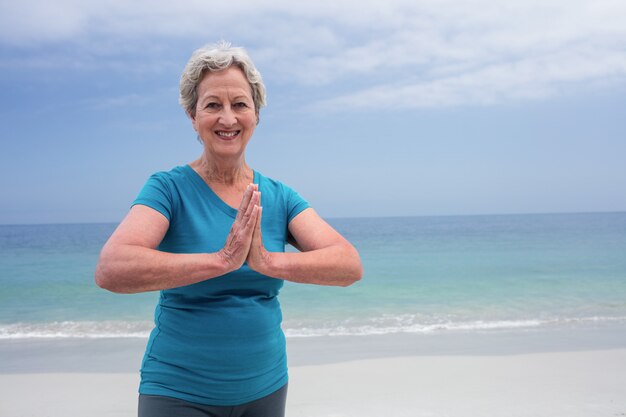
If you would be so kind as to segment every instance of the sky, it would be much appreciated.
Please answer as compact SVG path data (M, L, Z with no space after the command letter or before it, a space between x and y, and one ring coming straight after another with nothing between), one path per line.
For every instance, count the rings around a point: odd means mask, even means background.
M535 0L413 0L305 2L278 0L244 0L235 2L188 0L169 1L0 0L0 224L119 222L150 174L194 161L202 151L190 122L178 103L178 82L183 68L194 49L223 39L246 48L265 80L268 106L261 110L260 122L247 149L247 163L259 172L293 186L323 217L422 216L609 211L626 211L626 2L619 0L569 1Z

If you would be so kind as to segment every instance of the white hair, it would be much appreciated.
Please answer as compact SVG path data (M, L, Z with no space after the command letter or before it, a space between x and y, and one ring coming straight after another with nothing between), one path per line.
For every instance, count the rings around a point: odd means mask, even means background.
M197 87L207 70L213 72L224 70L234 65L240 68L246 77L252 91L252 96L257 116L261 107L266 106L266 92L261 75L256 68L244 48L231 46L230 42L222 41L216 44L207 45L194 51L183 71L180 82L180 90L179 101L184 110L190 115L194 116L198 98L197 93Z

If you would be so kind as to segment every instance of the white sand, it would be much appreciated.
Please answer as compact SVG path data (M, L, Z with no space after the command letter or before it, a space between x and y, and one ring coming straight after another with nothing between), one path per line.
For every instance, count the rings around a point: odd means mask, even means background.
M287 417L462 416L553 417L565 416L606 417L626 416L626 349L543 353L494 356L417 356L363 360L322 365L291 367ZM138 375L125 373L61 373L29 374L0 374L0 417L51 417L55 416L128 417L136 415L136 406Z
M412 357L359 361L319 367L300 367L293 372L289 404L289 417L316 417L327 416L340 417L391 416L395 417L440 416L512 417L517 416L547 417L566 416L626 416L626 350L550 353L502 356L464 356Z

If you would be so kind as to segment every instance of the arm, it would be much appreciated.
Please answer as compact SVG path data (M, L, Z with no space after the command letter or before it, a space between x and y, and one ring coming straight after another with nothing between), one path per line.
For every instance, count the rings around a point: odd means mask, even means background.
M237 269L243 264L248 253L257 215L259 196L255 186L250 186L245 194L236 219L227 238L224 248L218 252L194 254L176 254L159 251L156 249L168 230L169 222L162 214L151 208L141 205L134 205L127 216L118 227L102 249L95 274L96 283L101 287L114 292L123 293L133 293L167 289L191 284L219 276Z
M268 252L263 245L260 225L261 221L261 211L258 217L247 262L251 268L266 275L294 282L325 285L348 286L362 278L363 271L359 255L355 248L342 236L320 217L313 209L309 208L297 215L289 224L289 230L301 252L297 253L290 253Z

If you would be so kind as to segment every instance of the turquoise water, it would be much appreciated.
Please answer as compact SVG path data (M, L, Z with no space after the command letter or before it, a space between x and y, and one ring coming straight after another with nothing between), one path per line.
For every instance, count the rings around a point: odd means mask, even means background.
M505 215L483 216L335 219L329 221L358 247L365 267L365 275L362 281L348 288L332 288L286 283L281 295L287 337L383 334L400 332L417 333L530 330L569 327L623 325L626 321L626 213L592 213L588 214ZM157 294L116 295L97 288L93 282L93 273L100 248L115 228L114 224L0 226L0 339L84 337L147 337Z

